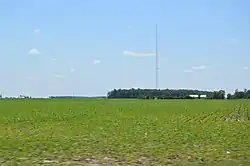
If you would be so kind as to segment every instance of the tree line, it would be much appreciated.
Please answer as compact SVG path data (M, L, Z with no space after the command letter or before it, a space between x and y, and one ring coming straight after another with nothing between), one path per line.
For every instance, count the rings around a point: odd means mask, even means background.
M229 94L231 93L227 94L227 99L250 99L250 89L246 90L248 89L244 89L243 91L239 91L237 88L234 93L235 94Z
M245 89L244 91L234 90L236 91L232 94L226 94L225 90L211 91L194 90L180 89L176 90L172 89L163 89L159 90L153 89L137 89L131 88L133 89L116 89L112 90L107 94L107 98L117 98L126 99L124 98L131 99L156 99L154 98L161 99L195 99L193 98L202 99L200 98L207 99L250 99L250 90Z

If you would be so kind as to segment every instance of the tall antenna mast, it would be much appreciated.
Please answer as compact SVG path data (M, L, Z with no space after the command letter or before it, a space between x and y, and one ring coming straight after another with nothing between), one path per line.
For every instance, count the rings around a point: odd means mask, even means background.
M159 71L158 62L158 26L156 23L156 49L155 47L156 51L155 49L156 53L156 65L155 63L156 67L155 65L156 69L156 89L158 89L158 69Z

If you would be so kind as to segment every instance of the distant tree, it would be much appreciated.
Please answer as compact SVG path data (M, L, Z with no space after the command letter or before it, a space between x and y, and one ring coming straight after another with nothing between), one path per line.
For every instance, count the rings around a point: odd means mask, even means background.
M227 95L227 99L233 99L233 95L229 93Z
M246 99L250 99L250 90L247 90L246 95Z
M225 91L223 90L219 90L221 91L214 91L212 94L212 99L225 99Z
M245 94L244 91L240 91L237 89L236 88L234 95L234 99L244 99L245 98Z
M172 89L163 89L159 90L153 89L137 89L131 88L133 89L114 89L107 93L107 97L110 98L127 98L148 99L152 99L156 98L161 99L194 99L189 95L198 95L200 98L200 95L206 95L208 100L209 99L225 99L226 93L224 90L214 91L204 91L194 90L180 89L176 90ZM237 88L233 94L227 94L227 99L250 99L250 90L244 89L244 91L239 91Z
M161 99L191 99L193 98L189 96L191 95L206 95L208 99L209 98L220 99L224 99L225 91L212 92L206 91L192 90L178 89L180 90L166 89L161 90L151 89L135 89L131 88L133 89L115 89L109 92L108 91L107 97L110 98L128 98L147 99L152 99L156 98Z

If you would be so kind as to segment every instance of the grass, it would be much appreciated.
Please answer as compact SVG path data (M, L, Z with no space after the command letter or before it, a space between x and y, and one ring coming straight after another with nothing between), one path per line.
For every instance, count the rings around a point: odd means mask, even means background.
M250 161L250 122L247 118L247 108L250 112L250 101L244 100L240 101L180 100L90 100L4 100L0 101L0 165L90 165L118 165L217 165L248 165ZM238 117L239 121L235 121Z

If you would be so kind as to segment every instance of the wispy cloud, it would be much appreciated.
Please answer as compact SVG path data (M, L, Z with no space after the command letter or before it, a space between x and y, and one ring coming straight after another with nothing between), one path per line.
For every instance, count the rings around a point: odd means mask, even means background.
M208 68L206 65L199 65L201 66L195 66L191 68L194 70L204 70Z
M123 51L123 55L126 56L142 57L147 57L154 56L157 54L153 53L147 52L142 53L138 53L130 51Z
M246 66L242 69L247 70L250 68Z
M37 49L30 49L28 53L28 54L32 55L36 55L41 54Z
M55 58L50 59L53 61L54 61L58 60Z
M195 71L193 70L185 70L182 72L189 73L193 73Z
M75 72L76 70L74 68L70 68L70 72Z
M95 60L94 59L93 64L98 64L102 62L99 60Z
M53 77L58 78L62 78L62 75L58 74L54 74Z
M132 26L128 26L128 29L132 29L133 27Z
M232 44L238 44L239 42L239 40L235 37L233 37L229 39L229 43Z
M34 29L33 32L37 34L40 33L40 29Z

